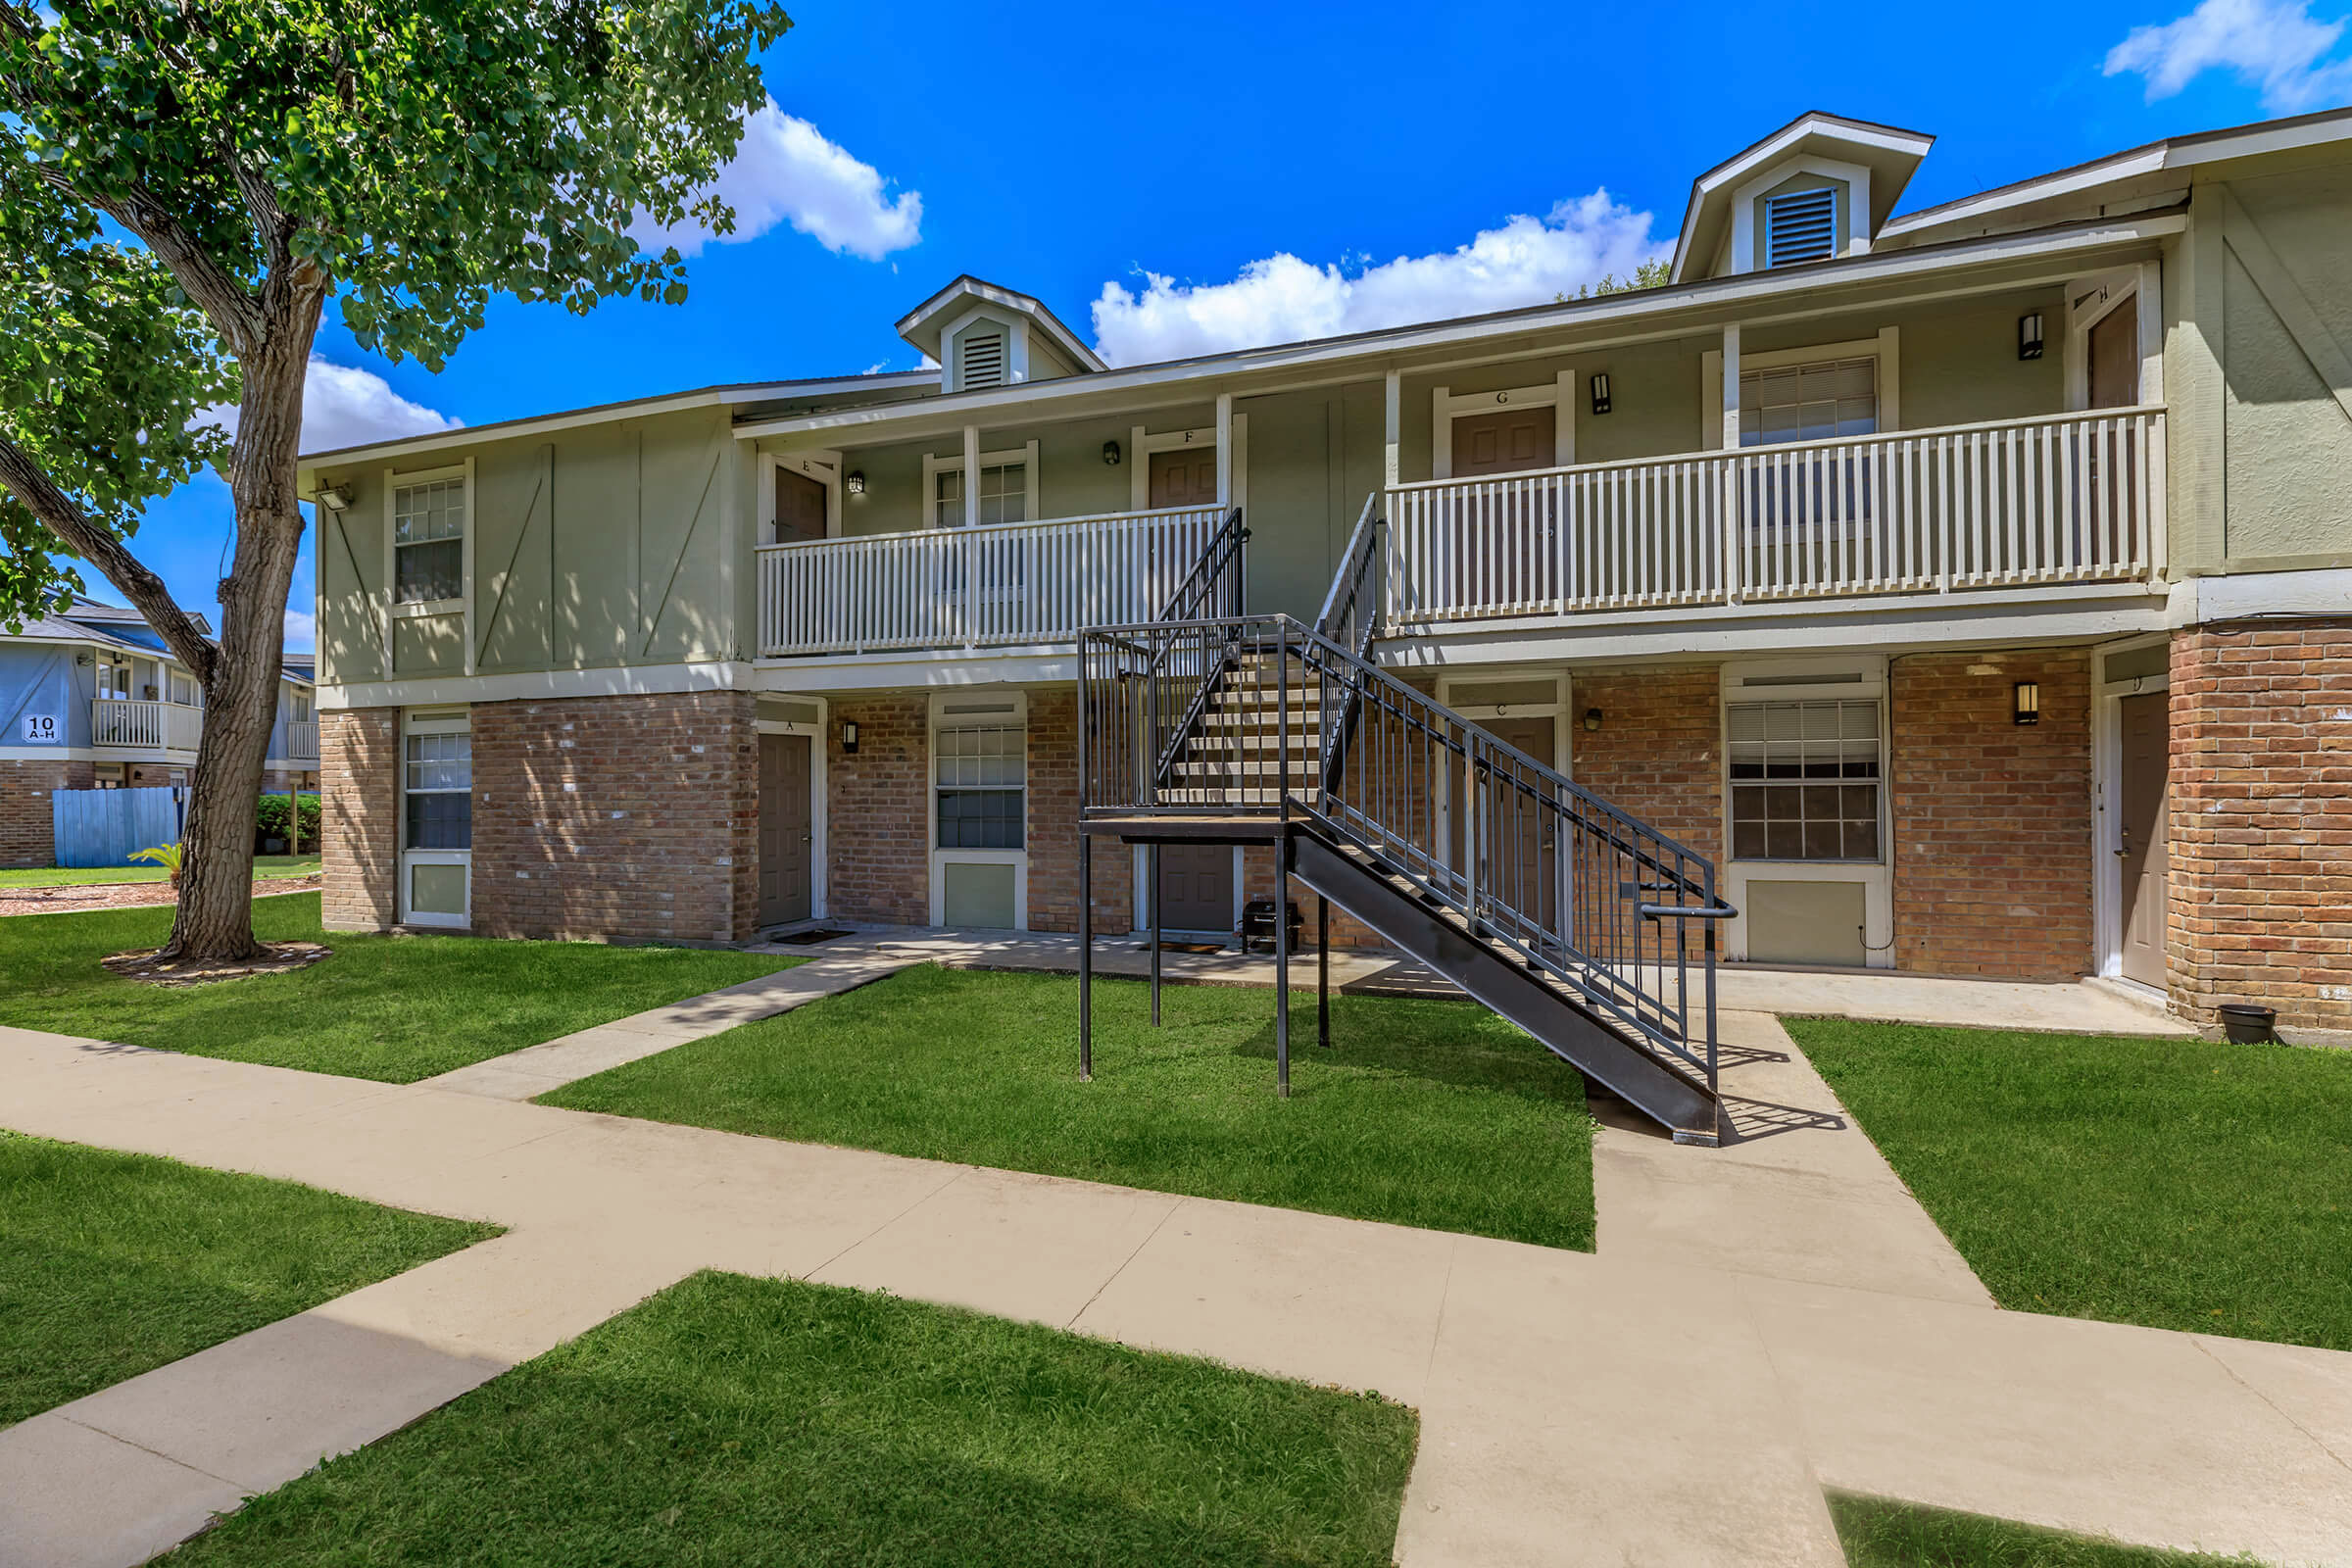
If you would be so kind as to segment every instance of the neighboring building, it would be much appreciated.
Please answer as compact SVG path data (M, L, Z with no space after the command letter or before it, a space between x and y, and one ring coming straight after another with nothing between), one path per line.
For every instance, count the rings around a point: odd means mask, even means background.
M47 866L55 861L51 793L59 789L134 788L185 784L195 761L203 725L202 687L137 612L75 596L66 606L27 622L19 634L0 634L0 866ZM319 763L315 672L309 656L288 657L282 669L278 710L266 760L265 789L317 789Z
M305 493L325 495L318 546L329 924L464 926L484 934L733 940L802 917L1072 929L1076 922L1075 633L1153 616L1231 507L1248 520L1248 608L1315 618L1360 515L1387 519L1378 662L1720 864L1733 958L2039 979L2100 973L2159 990L2199 1023L2232 997L2273 1003L2291 1025L2352 1023L2352 111L2176 139L1895 217L1929 136L1809 114L1697 178L1665 287L1136 368L1108 368L1036 299L961 277L897 324L937 371L709 389L306 458ZM1167 923L1223 932L1267 882L1261 855L1167 850ZM1102 918L1140 924L1140 856L1095 871Z

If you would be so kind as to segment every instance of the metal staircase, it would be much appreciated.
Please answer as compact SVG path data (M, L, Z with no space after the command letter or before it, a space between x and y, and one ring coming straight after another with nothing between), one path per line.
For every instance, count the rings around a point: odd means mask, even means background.
M1243 527L1236 512L1159 621L1081 634L1081 905L1086 932L1082 997L1091 985L1091 842L1100 835L1133 843L1267 843L1276 849L1282 909L1293 878L1531 1034L1564 1059L1687 1142L1713 1144L1718 1136L1714 922L1733 912L1715 898L1714 867L1702 858L1443 707L1370 662L1381 527L1368 503L1318 623L1243 612ZM1277 1078L1288 1093L1288 951L1277 941ZM1082 1070L1091 1071L1091 1002L1082 1001Z

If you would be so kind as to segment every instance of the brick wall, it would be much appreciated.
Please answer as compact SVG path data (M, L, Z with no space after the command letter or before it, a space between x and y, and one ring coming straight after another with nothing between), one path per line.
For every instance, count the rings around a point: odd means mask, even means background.
M2203 1026L2216 1023L2219 1003L2243 1001L2276 1007L2286 1028L2352 1030L2352 619L2328 622L2217 624L2179 633L2171 650L2171 753L2169 986L2175 1009Z
M748 939L756 916L757 757L751 693L702 692L480 704L471 709L473 773L472 927L494 936L724 941Z
M16 760L0 764L0 867L47 867L55 862L53 791L94 788L94 766L90 761Z
M2088 651L2069 649L1913 655L1890 661L1890 811L1894 847L1893 904L1897 967L1927 973L2050 980L2082 975L2092 969L2092 803ZM2040 721L2030 727L2014 723L2014 686L2021 681L2038 682Z
M1028 913L1031 930L1075 932L1078 928L1077 821L1079 803L1077 698L1072 685L1032 689L1029 695L1027 798ZM1131 848L1114 839L1098 838L1093 848L1092 894L1096 932L1128 931L1134 912L1134 857Z
M1670 665L1637 669L1576 670L1572 677L1569 744L1574 781L1721 866L1724 854L1720 747L1721 723L1719 670L1715 665ZM1582 713L1594 707L1603 710L1600 730L1584 729Z
M327 710L320 713L321 849L323 859L322 919L328 929L382 930L396 922L399 831L397 712L396 709Z
M828 809L828 911L834 918L918 925L928 923L928 773L926 698L918 693L837 700L831 705L827 766ZM859 724L858 755L843 756L837 741L844 721Z

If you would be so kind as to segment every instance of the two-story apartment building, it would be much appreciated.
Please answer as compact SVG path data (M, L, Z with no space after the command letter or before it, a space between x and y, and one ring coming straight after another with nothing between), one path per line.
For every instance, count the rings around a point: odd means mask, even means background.
M159 787L185 783L196 759L204 718L202 686L137 612L78 596L14 633L0 632L0 866L46 866L54 860L52 793L62 789ZM319 761L316 678L309 656L289 656L282 669L277 711L268 750L263 787L272 791L318 788Z
M1733 959L2033 978L2099 974L2152 989L2203 1023L2223 1000L2266 1002L2305 1028L2352 1024L2352 114L2340 112L2168 140L1956 201L1897 214L1930 136L1811 113L1697 177L1663 287L1137 368L1110 368L1036 298L964 276L897 323L936 371L712 388L306 458L305 491L318 495L319 634L330 924L461 926L480 933L732 941L808 917L1069 930L1077 923L1077 636L1084 626L1152 620L1234 510L1247 524L1247 607L1314 620L1360 522L1378 535L1376 662L1717 863ZM1269 875L1257 853L1214 844L1162 851L1161 914L1169 927L1227 933ZM1097 924L1141 925L1143 852L1094 872Z

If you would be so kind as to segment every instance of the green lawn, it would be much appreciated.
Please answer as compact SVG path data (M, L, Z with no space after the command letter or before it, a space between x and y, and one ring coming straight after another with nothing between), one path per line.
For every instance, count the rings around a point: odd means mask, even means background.
M2249 1563L2249 1559L2175 1552L2091 1539L1983 1516L1931 1508L1887 1499L1830 1494L1829 1503L1851 1568L2219 1568Z
M2352 1350L2352 1289L2346 1288L2345 1259L2352 1258L2352 1053L2291 1047L1945 1029L1823 1019L1788 1019L1792 1036L2002 1305L2014 1308Z
M1294 1003L1293 1100L1274 1097L1271 993L1258 989L1173 985L1164 991L1166 1027L1152 1031L1143 983L1103 979L1096 985L1095 1083L1076 1081L1077 982L1068 976L920 969L563 1087L544 1102L662 1120L1590 1250L1593 1232L1590 1124L1580 1076L1521 1032L1470 1002L1334 998L1333 1051L1315 1046L1311 994Z
M1416 1415L1400 1405L903 1299L797 1283L702 1273L417 1422L257 1500L171 1557L172 1564L320 1568L398 1563L566 1568L576 1564L826 1565L955 1568L1152 1565L1389 1565L1416 1436Z
M0 869L0 888L24 888L157 882L169 874L160 866L68 868L60 867ZM255 880L296 877L318 873L321 866L320 856L256 856L254 870Z
M170 931L171 906L9 917L0 926L0 1023L206 1055L392 1082L410 1082L808 960L719 951L409 936L363 936L321 931L318 893L256 900L255 927L264 940L323 940L333 956L303 970L174 991L120 978L98 966L109 953L159 945Z
M496 1233L496 1228L394 1210L286 1182L196 1168L162 1158L107 1152L0 1132L0 1427L18 1421L398 1273Z

